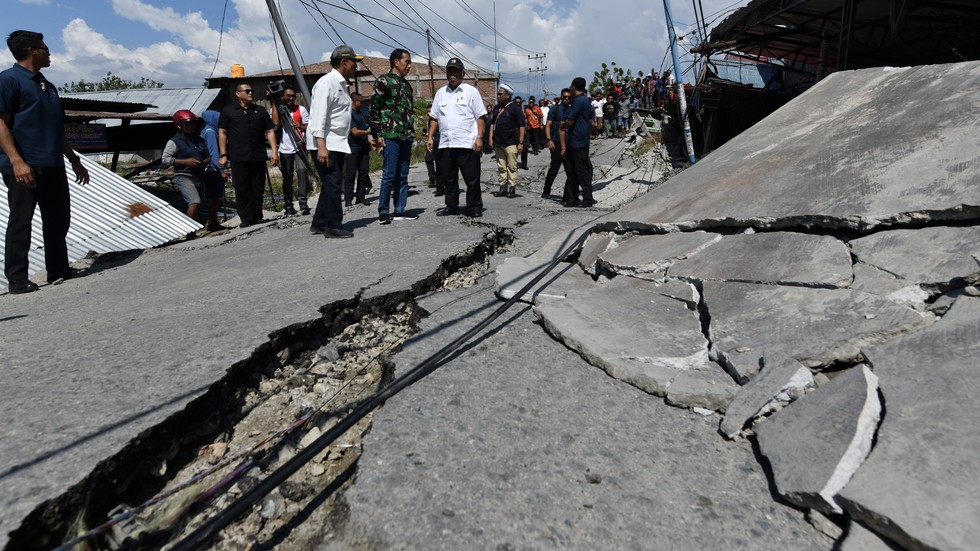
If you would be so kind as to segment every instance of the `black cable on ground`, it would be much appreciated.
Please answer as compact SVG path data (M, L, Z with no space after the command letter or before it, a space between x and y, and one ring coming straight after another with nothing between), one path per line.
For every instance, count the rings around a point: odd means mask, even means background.
M368 414L387 400L439 368L441 362L487 327L536 285L573 251L584 243L593 230L588 229L561 253L554 258L551 263L513 296L481 322L400 377L359 406L330 429L229 506L172 547L172 551L188 551L204 548L216 534L252 508L260 500L281 484Z

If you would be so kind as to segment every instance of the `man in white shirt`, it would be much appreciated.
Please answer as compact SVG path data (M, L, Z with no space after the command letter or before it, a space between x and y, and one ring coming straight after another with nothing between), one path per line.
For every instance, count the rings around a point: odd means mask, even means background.
M320 176L322 185L320 197L311 224L311 233L321 234L328 238L351 238L353 233L342 228L343 213L341 189L342 172L345 156L350 153L348 138L351 122L351 100L348 90L348 79L354 76L357 63L364 57L356 55L351 47L342 44L333 50L330 60L333 69L317 81L312 90L310 120L307 130L306 144L314 159L314 164Z
M462 81L465 73L463 62L454 56L447 62L446 71L448 84L436 92L429 115L429 127L427 149L432 152L435 146L433 136L438 131L440 135L438 149L438 164L441 178L445 186L445 207L437 212L437 216L444 216L464 214L471 217L481 217L483 208L480 180L480 153L483 148L484 117L486 110L478 89ZM466 205L462 212L459 206L459 175L461 171L466 185Z
M282 99L290 118L284 122L292 127L300 143L294 143L290 132L283 125L283 130L279 148L282 177L283 197L285 205L285 216L298 214L293 206L293 188L292 184L294 170L296 175L296 194L302 214L306 215L310 213L307 202L310 188L306 164L297 158L299 154L305 154L304 138L309 119L309 114L305 107L296 103L296 90L290 86L286 86L283 91Z
M594 114L591 124L591 137L594 139L598 137L602 130L603 112L604 105L606 101L604 96L600 93L595 93L591 102Z

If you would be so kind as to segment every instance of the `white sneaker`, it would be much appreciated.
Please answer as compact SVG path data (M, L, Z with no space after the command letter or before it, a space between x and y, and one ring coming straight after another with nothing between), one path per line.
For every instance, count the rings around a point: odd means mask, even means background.
M419 219L419 216L407 214L408 213L399 213L395 212L392 219L396 221L413 220Z

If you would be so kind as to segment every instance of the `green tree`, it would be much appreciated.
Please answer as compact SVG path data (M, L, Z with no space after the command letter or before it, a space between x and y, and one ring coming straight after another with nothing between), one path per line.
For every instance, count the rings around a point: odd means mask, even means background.
M72 81L59 89L60 91L69 93L131 89L162 88L165 84L142 76L139 81L126 80L121 78L110 71L106 75L100 82L87 82L83 79L76 82Z
M613 87L613 83L618 82L631 81L633 77L632 69L623 69L613 61L609 63L602 63L600 71L594 71L594 77L589 86L589 92L593 94L598 93L607 94L611 92ZM642 77L642 70L637 73Z

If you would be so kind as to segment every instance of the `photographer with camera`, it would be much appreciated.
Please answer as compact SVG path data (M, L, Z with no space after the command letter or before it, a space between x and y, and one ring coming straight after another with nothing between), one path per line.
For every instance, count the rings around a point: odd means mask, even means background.
M284 214L288 216L298 214L293 205L293 173L295 172L297 181L296 192L301 214L306 215L311 214L307 201L311 189L308 171L309 166L306 157L305 134L309 119L309 114L305 107L296 103L296 90L280 79L269 84L267 94L273 105L272 117L274 125L281 126L282 131L279 148L282 178L282 185L285 208Z

